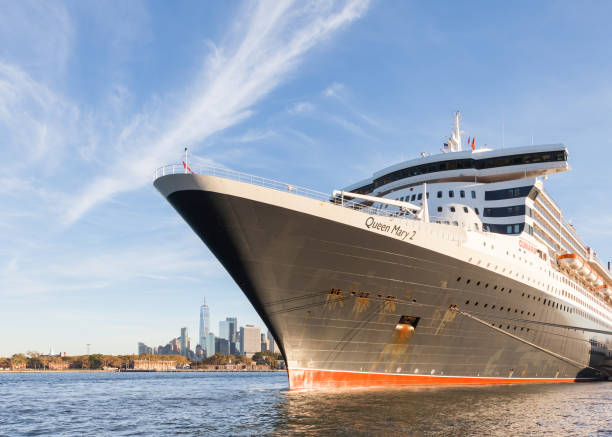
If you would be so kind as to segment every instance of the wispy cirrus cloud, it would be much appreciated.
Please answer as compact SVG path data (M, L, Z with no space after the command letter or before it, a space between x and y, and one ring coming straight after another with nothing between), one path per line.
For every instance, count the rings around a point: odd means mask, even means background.
M227 39L230 43L214 46L202 69L201 75L189 88L189 96L172 103L176 110L169 110L161 105L137 115L118 137L118 150L124 152L109 164L105 172L82 190L70 203L63 218L66 224L74 223L90 209L120 193L137 189L149 183L152 171L155 167L172 160L183 145L198 146L209 136L243 120L251 115L254 105L284 81L309 50L328 39L332 35L364 14L368 6L368 0L348 0L340 4L326 2L310 4L287 2L259 2L246 8L239 20L244 30L231 35Z

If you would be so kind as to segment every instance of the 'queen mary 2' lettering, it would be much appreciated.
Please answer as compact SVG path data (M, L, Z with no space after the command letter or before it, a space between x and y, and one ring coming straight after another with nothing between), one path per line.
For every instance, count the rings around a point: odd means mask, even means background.
M519 239L519 247L520 247L533 253L537 253L537 249L531 244L521 239Z
M365 220L365 225L369 230L374 231L391 234L401 238L402 240L406 240L407 237L409 240L413 240L415 235L416 235L416 231L411 231L403 229L400 225L388 225L381 222L377 222L374 217L370 216Z

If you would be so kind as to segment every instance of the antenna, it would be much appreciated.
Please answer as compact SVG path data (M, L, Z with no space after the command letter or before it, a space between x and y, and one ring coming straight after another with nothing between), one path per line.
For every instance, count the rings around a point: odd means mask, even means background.
M90 355L90 348L91 344L86 344L87 350L87 355Z

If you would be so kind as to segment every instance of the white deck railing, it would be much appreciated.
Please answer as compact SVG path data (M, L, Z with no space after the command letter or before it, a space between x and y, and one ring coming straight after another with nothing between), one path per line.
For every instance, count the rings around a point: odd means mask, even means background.
M414 220L410 215L400 215L397 210L388 210L366 206L359 202L351 200L347 200L341 197L334 197L329 194L287 183L254 175L227 169L204 165L199 165L189 166L191 170L186 170L182 164L165 165L155 170L154 180L167 175L188 173L210 175L224 178L291 193L318 200L328 202L348 208L360 211L368 214Z

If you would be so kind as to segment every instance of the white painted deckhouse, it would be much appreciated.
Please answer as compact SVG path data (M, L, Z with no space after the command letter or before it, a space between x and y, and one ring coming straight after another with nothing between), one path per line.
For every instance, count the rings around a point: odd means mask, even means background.
M455 384L561 382L607 378L612 374L612 272L564 219L561 209L543 187L548 176L569 170L568 150L562 143L493 150L473 147L473 143L463 150L458 113L453 131L441 154L423 156L378 171L369 178L327 195L281 182L222 169L169 166L157 169L154 184L221 262L252 303L275 338L287 362L290 388L419 384Z

